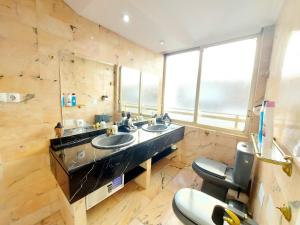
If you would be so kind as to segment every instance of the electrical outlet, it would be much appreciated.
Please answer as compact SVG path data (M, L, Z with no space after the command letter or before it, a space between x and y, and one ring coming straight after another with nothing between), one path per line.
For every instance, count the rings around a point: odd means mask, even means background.
M21 101L21 95L18 93L7 93L7 102L16 103Z

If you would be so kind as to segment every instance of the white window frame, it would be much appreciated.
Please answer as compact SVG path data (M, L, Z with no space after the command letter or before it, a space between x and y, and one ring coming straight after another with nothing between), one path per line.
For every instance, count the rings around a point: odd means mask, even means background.
M173 120L178 123L210 130L224 131L226 132L243 135L248 133L249 131L250 114L251 114L254 102L255 87L256 87L258 75L258 71L259 57L261 45L261 33L257 33L257 34L246 36L240 38L232 39L225 41L189 49L165 54L164 57L163 82L162 101L161 112L165 113L165 97L166 75L166 60L167 56L191 51L196 50L200 51L198 72L195 101L195 106L193 114L194 114L194 118L193 122L189 122L180 120ZM201 71L203 55L203 50L206 48L234 42L251 39L256 38L257 39L255 56L251 82L247 114L245 121L245 126L244 130L232 129L213 126L201 124L197 122L199 111L200 84L201 82ZM180 114L186 114L184 111ZM235 121L239 121L238 117ZM225 119L222 117L223 121Z
M140 72L139 87L139 95L138 106L128 105L129 108L138 108L138 112L136 113L131 113L134 115L140 115L148 117L152 116L149 114L143 114L142 111L142 84L143 74L147 72L145 72L138 70ZM125 66L120 66L118 71L119 73L119 79L118 86L119 84L118 93L119 93L118 100L118 111L121 112L122 110L122 106L124 106L124 104L122 104L122 90L121 92L122 86L122 78L121 73L122 67L127 67ZM157 112L158 114L160 107L158 103L156 107L156 108L148 106L144 107L146 109L152 110ZM158 87L158 96L160 96L159 91L160 93L160 87ZM159 100L160 99L157 99L157 104ZM129 67L127 68L132 68L130 67ZM131 69L136 69L134 68L133 68ZM125 107L126 109L126 104Z

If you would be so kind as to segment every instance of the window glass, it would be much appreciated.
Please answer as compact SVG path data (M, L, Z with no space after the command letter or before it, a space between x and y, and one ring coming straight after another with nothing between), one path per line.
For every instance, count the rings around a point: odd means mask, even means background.
M120 72L121 80L121 88L120 86L121 94L121 110L123 111L127 111L135 113L138 113L139 109L139 105L140 77L140 71L130 68L125 67L121 67L121 74Z
M141 94L141 113L147 115L157 114L158 102L159 82L159 78L157 75L149 73L142 73L142 77Z
M201 73L198 119L198 123L206 125L214 126L233 129L243 130L245 126L245 120L247 113L250 95L251 83L255 60L256 44L256 38L205 48L203 51Z
M186 52L166 56L166 63L165 86L164 107L164 111L169 113L172 118L185 121L193 121L194 117L195 102L196 92L196 86L198 73L199 63L199 59L200 51L198 50Z

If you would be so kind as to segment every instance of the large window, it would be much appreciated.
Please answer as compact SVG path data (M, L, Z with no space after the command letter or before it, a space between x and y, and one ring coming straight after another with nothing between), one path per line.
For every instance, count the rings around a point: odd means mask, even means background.
M141 73L140 71L130 68L121 66L120 75L120 105L122 111L130 112L138 114L147 115L152 115L158 112L158 101L160 80L158 76L154 74L145 72Z
M166 77L164 103L165 101L165 112L173 113L173 117L179 120L193 122L203 125L243 131L244 130L249 106L252 78L254 68L257 39L253 38L244 40L228 43L205 48L201 48L197 51L167 55L166 60ZM199 61L199 52L202 51L202 56ZM197 78L200 80L197 87ZM195 110L194 105L199 105ZM195 104L196 99L200 101ZM200 72L197 68L201 68Z
M199 60L200 51L196 50L178 54L170 55L166 57L165 85L164 111L169 113L172 118L180 120L189 121L193 121L194 117L195 102L197 78L198 74Z

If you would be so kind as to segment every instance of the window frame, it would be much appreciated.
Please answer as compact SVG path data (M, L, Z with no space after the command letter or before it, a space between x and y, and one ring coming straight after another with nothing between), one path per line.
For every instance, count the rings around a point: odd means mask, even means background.
M192 48L173 52L168 53L164 54L163 82L162 93L162 99L161 112L165 113L165 106L166 76L166 61L167 57L171 55L183 53L196 50L199 50L200 53L196 88L195 104L194 113L193 111L194 117L193 122L184 121L180 120L174 120L175 122L188 125L190 126L197 127L210 130L222 131L240 135L244 135L249 133L250 117L253 108L255 92L255 88L257 84L258 72L259 59L261 47L261 32L251 35L245 36L224 41ZM201 124L197 122L199 113L200 112L199 107L200 90L201 80L201 75L203 55L204 49L207 48L221 45L250 39L253 39L256 38L256 44L254 64L252 74L250 89L249 99L246 118L245 121L245 128L242 130L226 128ZM184 112L181 114L185 114Z
M122 74L121 76L122 67L125 67L137 70L138 72L139 70L139 93L138 100L137 113L132 113L132 115L139 115L147 117L151 117L151 115L149 114L142 113L142 93L143 87L142 89L143 78L143 74L147 73L146 71L142 71L135 68L129 67L122 65L120 65L118 71L118 89L118 110L119 112L123 111L121 107L125 105L123 104L122 103ZM146 107L144 108L149 109L155 111L155 109L157 113L160 113L160 108L159 101L161 86L161 82L159 82L158 90L158 95L157 104L156 108ZM128 105L129 108L135 108L135 106L132 106Z

